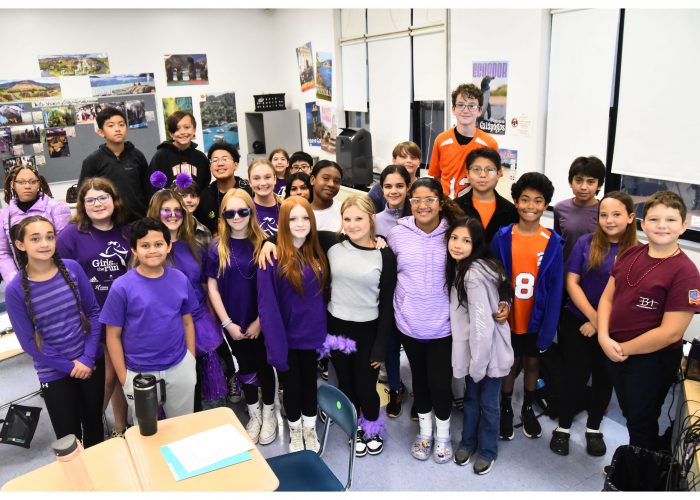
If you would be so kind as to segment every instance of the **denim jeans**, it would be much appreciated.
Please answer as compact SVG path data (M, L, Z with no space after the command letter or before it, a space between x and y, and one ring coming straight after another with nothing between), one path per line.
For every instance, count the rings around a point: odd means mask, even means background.
M463 432L460 445L467 450L472 451L478 450L479 455L486 460L495 460L497 456L497 444L499 436L500 416L500 409L499 400L502 378L492 378L485 376L478 384L468 375L465 379L466 385L464 404Z

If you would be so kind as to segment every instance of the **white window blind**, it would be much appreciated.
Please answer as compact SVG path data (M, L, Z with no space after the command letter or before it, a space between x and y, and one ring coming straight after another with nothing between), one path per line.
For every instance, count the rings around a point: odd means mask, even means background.
M367 46L365 42L358 43L342 46L342 63L343 107L345 111L367 112Z
M444 100L446 93L446 39L444 31L423 34L417 34L413 36L413 67L414 89L414 100L423 101Z

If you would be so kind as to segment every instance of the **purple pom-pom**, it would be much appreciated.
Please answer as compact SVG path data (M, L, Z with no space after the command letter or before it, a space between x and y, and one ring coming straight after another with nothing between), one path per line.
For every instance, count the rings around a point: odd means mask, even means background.
M174 181L177 188L181 190L185 190L191 186L193 182L192 177L187 172L182 172L176 176L175 181Z
M150 181L151 185L158 189L163 189L167 184L167 176L163 172L159 171L155 171L150 177Z

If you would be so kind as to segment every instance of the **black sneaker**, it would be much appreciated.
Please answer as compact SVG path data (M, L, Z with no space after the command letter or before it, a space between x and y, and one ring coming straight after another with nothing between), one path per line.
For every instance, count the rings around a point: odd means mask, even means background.
M521 420L523 425L522 427L524 435L529 438L540 438L542 430L532 407L532 405L527 405L522 407L521 414Z
M588 454L592 456L604 456L607 450L603 437L603 434L599 432L585 432L586 444L586 449Z
M479 475L483 475L488 473L492 468L496 460L487 460L479 456L475 462L473 468L474 472Z
M377 455L381 453L383 449L383 440L380 436L376 435L365 439L367 450L370 455Z
M318 361L318 370L320 371L320 375L321 377L324 381L328 381L329 375L329 362L328 358L324 358Z
M512 408L509 404L502 404L500 414L500 427L499 436L501 440L512 440L514 437L514 431L513 422L514 414Z
M550 442L549 446L552 451L557 454L563 456L567 456L569 453L569 446L570 434L558 430L554 430Z
M358 426L355 447L355 456L360 457L364 456L368 453L368 449L367 444L364 437L364 432L362 428Z
M466 466L470 462L473 452L468 450L460 445L454 454L453 459L456 464L462 466Z
M402 403L404 398L405 392L405 387L402 382L401 387L398 391L393 391L386 389L389 394L389 401L386 407L386 412L388 417L394 418L398 418L401 413L402 407Z
M414 403L411 408L410 415L411 420L414 421L418 421L419 419L417 411Z

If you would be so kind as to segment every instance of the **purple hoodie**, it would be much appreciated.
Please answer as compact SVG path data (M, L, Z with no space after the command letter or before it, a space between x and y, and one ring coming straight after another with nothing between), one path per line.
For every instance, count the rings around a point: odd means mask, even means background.
M435 230L428 234L417 227L413 215L399 219L396 226L391 229L387 237L388 244L396 256L397 262L397 282L393 302L397 327L404 334L418 340L429 340L443 338L451 334L449 314L449 297L444 284L446 253L445 233L449 224L444 218Z

